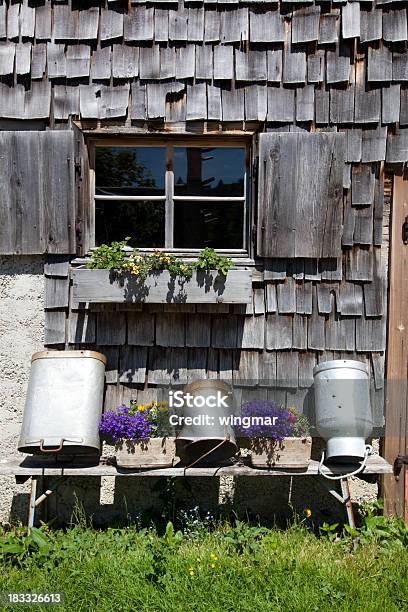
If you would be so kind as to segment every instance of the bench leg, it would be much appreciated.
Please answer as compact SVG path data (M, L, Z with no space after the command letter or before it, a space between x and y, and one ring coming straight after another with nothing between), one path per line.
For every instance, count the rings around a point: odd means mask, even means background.
M36 503L37 490L38 480L37 476L32 476L31 483L29 499L29 505L27 525L30 528L34 526L35 517Z
M38 488L38 477L33 475L31 482L30 498L28 520L28 526L29 528L34 526L35 516L35 512L37 507L47 501L50 496L56 491L61 484L69 478L69 476L62 476L58 478L53 486L49 488L46 488L44 478L43 487L44 492L37 498Z
M329 480L322 478L318 478L322 485L338 502L342 504L346 512L347 516L348 523L350 527L355 528L355 521L351 498L350 494L349 481L347 477L336 480ZM340 488L340 491L337 489Z
M355 519L352 504L350 490L348 477L340 480L341 491L344 502L343 502L345 506L349 525L350 527L355 528L356 524L355 523Z

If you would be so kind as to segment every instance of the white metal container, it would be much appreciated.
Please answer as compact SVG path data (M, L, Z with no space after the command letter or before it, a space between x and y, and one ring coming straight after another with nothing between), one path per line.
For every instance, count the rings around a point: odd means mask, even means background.
M106 359L102 354L92 351L44 351L33 355L21 433L18 448L21 452L36 454L48 453L69 454L90 454L100 450L99 425L103 402L104 378Z
M370 399L370 380L368 366L362 362L350 360L332 360L317 365L313 371L314 378L315 398L316 427L320 435L327 441L326 458L332 461L345 462L363 458L365 454L365 440L371 434L373 426Z
M231 387L222 381L216 380L200 380L192 383L183 388L184 394L189 394L195 398L200 398L207 403L201 408L184 404L182 415L198 421L187 424L184 424L177 440L177 446L178 454L185 462L200 465L215 465L232 457L238 450L232 425L223 425L220 419L231 417L233 413L232 391ZM219 393L224 399L226 406L221 402L213 404L212 399L217 397Z

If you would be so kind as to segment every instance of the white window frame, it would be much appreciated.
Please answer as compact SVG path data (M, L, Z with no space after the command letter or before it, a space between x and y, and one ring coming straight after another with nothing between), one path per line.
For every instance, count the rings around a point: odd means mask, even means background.
M251 168L250 162L251 156L250 140L246 138L225 138L219 139L214 137L208 138L203 137L155 138L96 138L89 142L91 181L91 213L90 218L91 240L91 248L95 248L95 201L160 201L165 202L165 246L158 249L141 247L139 251L148 253L157 250L164 250L175 254L195 256L202 248L177 248L173 247L174 231L174 203L180 201L225 202L243 202L244 206L243 241L243 248L235 249L216 249L217 252L227 254L233 257L248 257L250 252L250 233L251 221L250 212L251 178L250 174ZM207 148L244 148L245 152L244 183L244 195L237 197L199 196L180 196L174 195L174 180L173 163L174 151L175 147ZM162 196L137 196L97 195L95 185L95 151L96 147L135 147L166 147L165 194Z

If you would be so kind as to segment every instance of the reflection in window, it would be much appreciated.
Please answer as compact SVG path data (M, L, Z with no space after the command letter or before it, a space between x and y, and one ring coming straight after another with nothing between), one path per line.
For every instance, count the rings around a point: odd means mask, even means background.
M165 163L166 151L165 147L96 147L95 152L96 195L165 195Z
M220 147L214 148L174 147L174 173L175 195L183 195L229 197L244 196L244 161L245 151L243 147L238 148Z
M200 202L176 201L174 205L174 248L203 248L207 247L223 249L243 249L244 202Z
M165 241L165 201L95 201L95 227L96 245L109 244L113 241L120 241L128 236L132 238L128 245L135 247L156 248L164 247Z

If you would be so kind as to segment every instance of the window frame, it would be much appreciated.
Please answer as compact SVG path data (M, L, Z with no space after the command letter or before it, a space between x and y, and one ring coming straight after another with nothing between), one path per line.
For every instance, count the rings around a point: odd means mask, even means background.
M172 245L174 238L174 205L176 201L226 202L243 202L244 206L243 241L243 248L235 249L216 249L216 251L238 258L247 258L251 256L252 247L251 236L251 225L252 166L251 162L252 146L250 137L226 136L222 137L214 136L207 137L203 136L151 137L138 136L134 137L123 138L113 137L90 138L88 142L90 169L90 238L91 250L95 248L95 201L119 200L124 201L165 201L165 245L160 248L141 247L139 251L147 253L157 250L169 252L175 255L186 256L194 256L200 252L202 248L177 248ZM205 196L174 196L174 173L173 164L175 147L206 148L210 147L231 148L243 148L245 152L244 163L244 195L235 197ZM95 153L97 147L166 147L165 192L163 196L104 196L96 194Z

